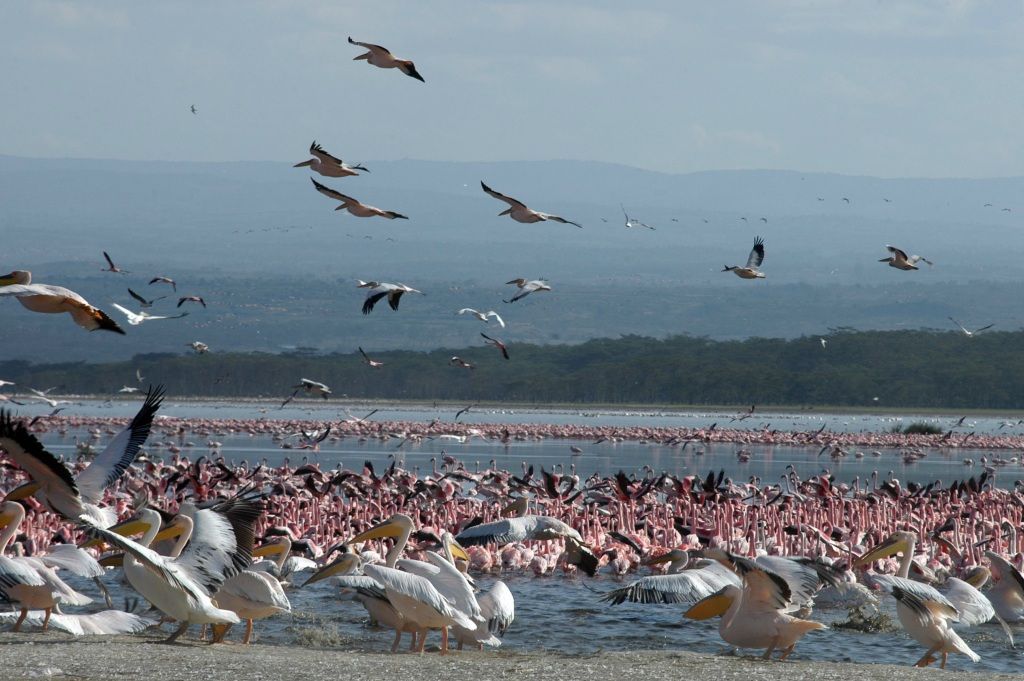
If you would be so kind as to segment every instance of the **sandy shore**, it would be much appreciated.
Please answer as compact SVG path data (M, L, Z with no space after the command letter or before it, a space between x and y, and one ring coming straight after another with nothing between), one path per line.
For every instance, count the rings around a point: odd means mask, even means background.
M936 671L884 665L805 662L763 662L758 659L702 655L684 652L612 652L581 656L507 651L463 652L441 657L435 653L393 655L355 650L228 644L214 646L193 642L170 646L156 644L157 638L137 637L114 637L79 639L53 632L46 634L24 634L0 633L0 677L6 681L50 678L59 679L175 681L210 680L275 680L328 681L382 678L446 681L451 678L542 679L617 681L628 678L650 681L689 679L733 679L740 681L779 680L893 680L934 679ZM1020 678L1015 676L948 671L942 679Z

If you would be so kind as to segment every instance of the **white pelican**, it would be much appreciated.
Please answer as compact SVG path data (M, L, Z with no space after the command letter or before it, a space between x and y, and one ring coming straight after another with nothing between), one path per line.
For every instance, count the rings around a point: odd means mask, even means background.
M890 256L879 260L879 262L886 262L891 267L906 271L919 269L916 265L917 262L922 261L932 266L932 262L918 255L908 256L906 252L900 249L890 245L886 245L887 250L890 252Z
M612 590L602 595L601 600L616 606L624 602L667 604L681 603L692 604L714 594L727 585L741 586L742 582L736 574L716 561L712 560L699 561L693 568L689 570L689 553L682 551L674 550L659 556L645 560L643 564L652 565L677 560L682 564L682 568L665 575L649 575L633 581L625 586Z
M0 276L0 296L14 296L28 310L40 313L69 313L76 324L90 331L101 329L121 334L125 333L121 327L103 311L90 305L82 296L66 288L45 284L31 284L31 272L16 270L6 275Z
M253 550L253 558L268 558L276 554L276 558L272 560L268 559L255 562L248 568L249 570L267 572L276 578L284 586L289 585L293 574L310 570L315 570L319 567L316 562L305 557L295 555L291 553L293 545L292 539L288 536L278 536Z
M952 624L960 621L960 613L949 599L931 586L913 581L908 578L916 544L916 534L900 531L894 533L885 541L858 559L855 564L863 565L901 552L901 564L896 576L878 575L874 578L881 587L892 594L897 602L897 614L902 625L909 635L929 649L913 666L924 667L935 661L933 653L942 653L941 667L945 669L948 653L961 653L976 663L980 658L953 629Z
M961 331L965 336L969 338L981 332L989 329L995 326L995 324L990 324L973 330L969 330L963 326L960 322L951 317L947 318L954 323Z
M555 215L532 210L520 201L493 190L481 181L481 188L489 195L508 204L510 207L498 215L508 215L514 220L521 223L535 223L550 220L565 224L570 224L582 228L580 224Z
M369 281L357 280L357 288L376 288L381 285L380 282L374 281Z
M497 321L501 328L505 328L505 323L499 314L495 311L491 310L485 313L471 308L463 308L458 311L458 315L470 314L485 323L489 323L489 318L493 317Z
M158 387L149 390L145 401L130 424L116 436L91 464L75 476L29 432L23 422L14 422L9 414L0 409L0 448L31 477L32 481L11 492L7 498L14 501L34 494L50 509L72 522L85 522L105 528L117 521L113 509L97 506L103 497L105 489L118 480L133 462L150 432L153 419L162 402L164 390Z
M194 341L185 345L189 346L197 354L206 354L209 350L209 346L201 341Z
M106 271L114 273L126 274L131 273L116 266L106 251L103 251L103 255L108 264L108 268L104 268L104 269L100 271Z
M190 296L180 297L176 306L176 307L180 308L184 303L189 302L195 302L200 303L205 309L207 306L204 299L200 296Z
M374 368L379 368L385 365L383 362L371 359L363 350L360 345L358 349L361 355L363 360L369 367Z
M552 291L551 287L543 280L527 280L524 278L517 278L505 283L508 284L514 284L521 290L509 300L505 300L506 303L513 303L523 298L536 291Z
M724 266L723 272L731 271L741 278L748 279L765 278L765 274L757 268L763 263L765 253L764 248L764 242L760 237L756 237L754 244L745 266Z
M347 165L340 159L329 154L314 140L309 149L312 158L294 165L295 168L308 166L315 172L326 177L337 177L358 176L357 169L366 172L371 172L366 168L359 164L351 166Z
M149 281L149 285L156 283L166 283L172 285L172 290L176 292L176 283L173 279L163 276L158 276L153 278Z
M242 643L249 645L253 629L253 621L285 612L291 612L291 605L279 581L270 573L246 568L225 581L213 599L217 607L231 611L237 614L239 618L246 621L246 629ZM213 624L213 642L221 642L232 624Z
M573 564L577 565L589 575L594 576L598 566L598 559L586 545L581 535L572 527L556 518L545 516L524 515L482 524L465 529L456 536L455 540L461 545L466 546L494 544L498 546L529 540L545 540L564 539L566 543L566 550Z
M783 649L779 660L785 660L793 650L797 642L809 631L827 628L822 623L792 617L786 611L795 609L794 593L788 580L770 568L748 559L722 552L724 558L742 578L742 588L730 584L691 607L684 616L701 621L720 614L719 633L727 643L743 648L765 648L764 659L769 659L775 648Z
M624 205L620 204L625 217L625 227L628 228L644 227L653 231L655 228L648 225L640 221L635 219L631 219L624 207Z
M155 302L162 299L164 299L168 296L162 296L149 300L148 300L139 294L135 292L130 288L127 288L128 292L135 300L139 302L142 308L148 308L152 307Z
M515 604L513 595L503 581L499 580L493 584L489 590L483 593L477 598L481 615L485 621L484 626L478 625L476 630L472 631L459 626L454 626L452 632L458 643L458 650L462 649L464 644L470 644L481 650L484 644L495 646L500 645L500 639L511 625L515 617Z
M176 315L168 316L152 315L144 310L142 310L137 314L115 303L112 306L126 316L127 320L130 325L139 325L146 321L162 320L167 319L176 319L188 316L188 312L181 313Z
M993 587L988 591L988 596L998 616L1007 622L1018 623L1024 621L1024 577L1018 569L1003 557L988 550L985 554L990 562L990 571L993 578Z
M301 377L299 385L293 386L294 390L293 397L301 390L305 391L307 395L314 396L318 396L326 400L332 393L331 389L326 384Z
M369 291L364 301L362 308L363 315L368 314L374 309L375 304L386 296L388 303L392 310L397 311L398 309L401 297L406 293L418 293L422 294L422 292L401 283L396 284L381 282Z
M346 209L352 215L365 218L379 216L390 220L397 219L408 219L408 217L399 213L392 211L386 211L370 205L364 204L353 198L336 191L324 185L319 183L315 179L310 178L317 191L329 198L343 202L335 210L339 210Z
M417 71L412 61L397 58L387 49L378 45L355 41L349 36L348 43L365 48L369 51L352 59L355 60L366 60L370 64L382 68L397 68L404 74L425 83L423 78Z
M166 641L173 642L192 624L237 624L241 619L233 612L216 606L211 598L226 581L250 564L254 537L254 527L262 511L258 495L245 492L206 509L197 509L191 504L184 504L171 524L182 531L172 556L161 556L148 547L160 530L160 515L147 507L140 512L140 519L149 525L141 541L137 542L105 529L92 528L93 533L105 542L125 552L124 573L130 584L155 607L181 623L179 627ZM186 540L188 545L181 552L181 546Z

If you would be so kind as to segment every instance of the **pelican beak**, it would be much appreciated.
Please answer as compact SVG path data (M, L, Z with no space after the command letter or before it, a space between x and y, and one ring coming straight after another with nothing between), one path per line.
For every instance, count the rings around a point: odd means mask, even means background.
M103 557L98 561L99 565L105 568L110 567L123 567L124 555L123 553L116 553Z
M255 558L258 557L265 557L269 555L279 554L283 551L284 545L273 542L269 542L253 550L251 555Z
M35 494L40 489L40 483L33 481L29 481L12 490L5 496L4 501L10 501L14 502L27 499Z
M179 537L184 531L184 527L173 522L169 524L154 537L153 544L162 541Z
M715 616L720 616L727 612L732 603L733 598L725 593L726 587L721 590L703 599L694 605L683 614L686 618L697 620L705 620Z
M296 168L302 167L309 166L312 164L312 159L295 164L293 167Z
M151 525L139 519L130 519L109 527L109 531L113 532L122 536L128 537L146 532ZM102 539L96 538L91 538L80 545L80 548L97 548L102 549L105 545Z
M906 544L902 539L891 537L884 542L860 557L854 563L855 567L871 563L875 561L888 557L906 550Z
M305 582L303 586L307 586L314 583L335 575L342 575L351 574L358 567L359 559L355 554L347 553L338 559L319 569Z
M453 540L450 545L449 548L454 559L460 559L469 562L470 560L470 556L462 546Z
M672 556L668 553L664 553L664 554L654 557L647 558L641 561L642 565L650 566L668 562L672 560Z
M13 272L7 274L0 277L0 286L4 286L11 285L15 283L15 276Z
M373 539L392 538L398 538L402 533L402 528L390 521L386 521L378 525L357 535L347 542L350 545L368 541Z

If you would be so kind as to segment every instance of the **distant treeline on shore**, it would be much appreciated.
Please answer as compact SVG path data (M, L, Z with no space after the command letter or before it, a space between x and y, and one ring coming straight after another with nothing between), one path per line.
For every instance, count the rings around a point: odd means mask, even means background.
M385 366L371 369L357 353L321 355L310 349L284 354L247 353L167 354L141 354L126 362L37 364L20 361L0 362L0 379L17 382L6 393L56 386L58 393L115 394L121 387L162 382L170 394L218 397L286 397L303 377L326 383L337 397L355 398L600 404L817 405L904 408L1024 409L1024 332L986 332L971 338L956 332L913 331L867 332L839 329L824 335L789 340L765 338L721 342L686 336L658 339L636 336L594 340L576 345L527 345L508 339L509 361L493 348L485 346L424 352L367 352ZM454 355L474 366L473 370L449 363ZM136 371L142 372L143 384L136 381Z

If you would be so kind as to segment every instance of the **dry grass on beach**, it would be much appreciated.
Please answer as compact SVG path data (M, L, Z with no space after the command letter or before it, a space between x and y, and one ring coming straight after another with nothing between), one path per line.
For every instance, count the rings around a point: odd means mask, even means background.
M420 681L447 681L452 678L507 679L549 679L593 681L708 679L746 681L850 681L935 679L939 673L944 680L995 678L1020 678L1014 676L912 669L885 665L806 662L764 662L758 659L702 655L684 652L609 652L587 655L565 655L514 651L456 652L444 658L432 652L422 655L402 653L396 655L355 650L263 645L244 646L231 643L214 646L192 641L172 646L159 645L154 637L99 637L78 639L59 633L12 634L0 632L0 677L6 681L33 679L115 680L119 681L268 680L335 681L339 679L393 678Z

